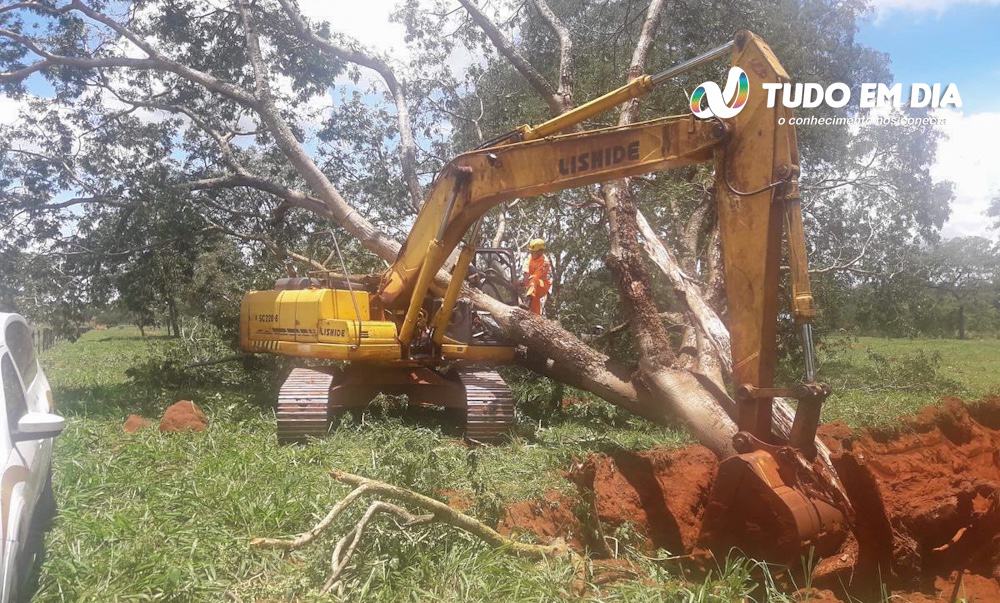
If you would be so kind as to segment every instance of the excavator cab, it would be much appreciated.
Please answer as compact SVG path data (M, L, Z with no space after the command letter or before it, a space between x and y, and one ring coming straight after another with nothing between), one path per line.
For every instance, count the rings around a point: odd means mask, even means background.
M469 266L465 283L471 288L478 290L504 304L517 307L521 304L517 260L513 250L502 248L478 248ZM445 337L451 340L473 346L510 346L509 342L498 336L499 331L489 313L483 310L476 309L468 298L459 297L451 311L451 318L445 329ZM445 300L438 296L434 301L434 315L440 313Z
M516 255L513 250L504 248L479 248L476 253L471 265L467 282L473 287L482 291L491 297L507 305L514 306L520 305L521 289L518 276L520 271Z

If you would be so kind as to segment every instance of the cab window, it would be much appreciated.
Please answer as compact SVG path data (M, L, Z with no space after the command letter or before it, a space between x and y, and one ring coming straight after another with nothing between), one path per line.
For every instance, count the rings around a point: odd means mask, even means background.
M26 388L30 387L37 373L37 362L34 350L30 329L24 322L14 321L7 326L5 334L5 341L12 355L17 368L22 377Z
M8 431L12 434L16 431L19 420L27 411L25 396L14 365L9 354L4 354L0 360L0 377L2 377L4 397L7 417Z

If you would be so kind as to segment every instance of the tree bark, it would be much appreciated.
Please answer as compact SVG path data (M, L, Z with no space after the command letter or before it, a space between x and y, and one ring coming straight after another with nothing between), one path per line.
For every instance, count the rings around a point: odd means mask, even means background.
M167 295L168 325L171 336L176 337L180 337L179 321L178 310L175 301L172 296Z
M731 373L730 338L729 331L716 311L709 305L697 283L684 272L674 254L665 246L642 214L637 214L637 223L647 255L667 279L677 296L687 307L721 365L725 374Z

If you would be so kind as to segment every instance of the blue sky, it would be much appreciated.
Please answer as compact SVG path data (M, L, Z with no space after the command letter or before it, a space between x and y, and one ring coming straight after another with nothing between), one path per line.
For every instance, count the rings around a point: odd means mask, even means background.
M948 121L942 128L946 138L939 143L937 159L931 173L937 180L949 180L955 184L956 197L953 203L951 216L943 231L946 237L978 235L996 239L999 233L989 228L990 223L984 214L992 198L1000 195L1000 51L1000 0L872 0L877 10L871 21L862 25L858 41L889 54L895 79L906 89L912 82L943 83L955 82L959 89L963 103L962 110L945 112Z
M967 112L1000 111L1000 4L942 3L937 9L889 8L881 9L872 21L862 26L858 39L864 44L889 53L896 81L905 85L912 82L955 82L958 86Z

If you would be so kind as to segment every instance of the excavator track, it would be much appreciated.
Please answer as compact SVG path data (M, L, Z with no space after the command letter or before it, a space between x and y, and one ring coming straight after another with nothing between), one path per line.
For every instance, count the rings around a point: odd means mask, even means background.
M466 428L465 437L471 441L488 444L500 442L510 430L514 422L514 400L510 388L498 373L492 370L470 370L460 372L459 378L465 389L466 397Z
M309 437L322 437L328 433L330 424L328 402L330 388L334 377L331 373L313 369L294 368L280 388L276 412L278 441L282 443L302 441Z
M277 438L280 443L300 442L310 437L323 437L330 431L331 419L349 409L364 406L350 403L353 396L347 391L334 396L331 390L336 376L330 372L314 369L294 368L280 389L277 408ZM492 370L465 370L458 373L458 379L464 392L465 412L465 437L473 442L489 444L501 442L514 424L514 400L511 390L498 373ZM370 394L358 399L370 400Z

